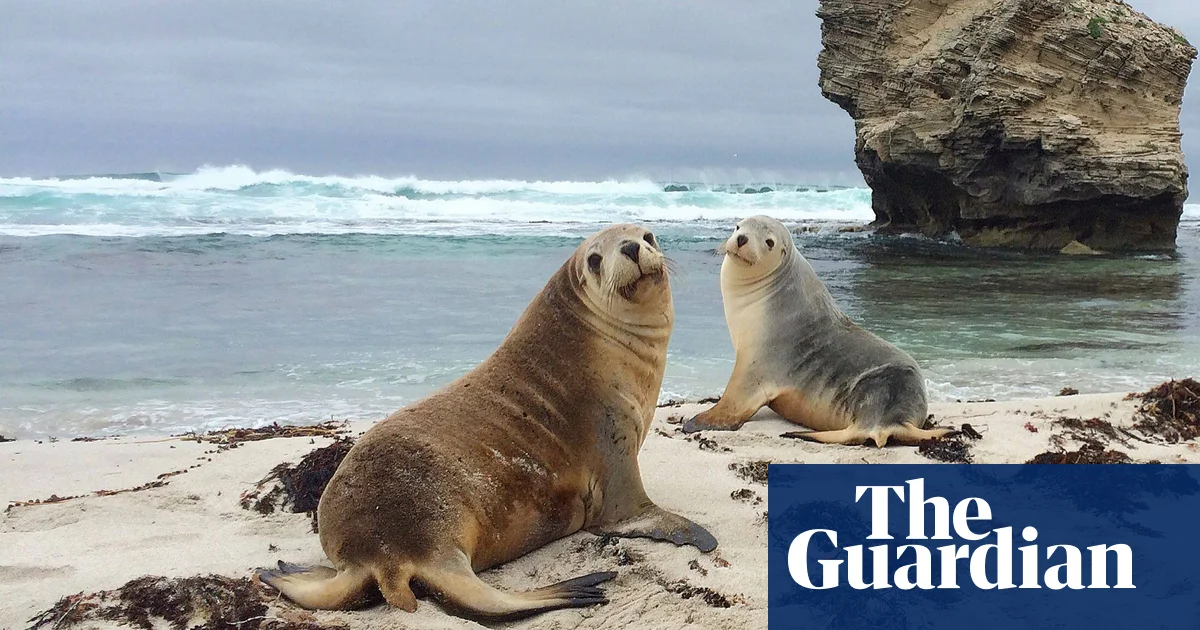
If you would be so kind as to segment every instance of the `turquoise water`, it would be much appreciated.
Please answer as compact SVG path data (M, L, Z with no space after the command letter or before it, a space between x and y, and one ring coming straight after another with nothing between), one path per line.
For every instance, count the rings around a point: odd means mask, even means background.
M677 313L663 398L708 396L721 391L733 363L721 308L714 249L737 217L766 212L796 224L825 226L796 240L844 309L864 325L911 352L921 364L934 400L1049 396L1068 384L1085 392L1139 389L1167 378L1200 375L1200 212L1189 206L1174 256L1078 258L970 250L948 242L837 232L837 226L870 221L869 191L753 182L773 192L740 195L749 184L722 186L691 183L689 192L664 193L662 182L432 182L414 179L308 177L232 167L189 174L54 180L0 179L0 434L19 437L191 430L236 425L379 417L458 377L494 349L529 300L583 237L611 220L649 223L681 271L672 281Z

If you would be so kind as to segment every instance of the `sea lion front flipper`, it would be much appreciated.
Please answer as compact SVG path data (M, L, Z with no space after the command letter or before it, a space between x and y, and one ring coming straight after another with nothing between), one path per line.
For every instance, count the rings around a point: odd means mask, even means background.
M744 424L745 420L736 417L722 416L718 414L713 414L711 409L708 411L702 412L684 422L682 429L685 434L689 434L701 431L736 431Z
M497 620L513 620L556 609L585 607L609 602L599 585L616 577L616 572L599 572L571 579L530 591L520 592L508 592L500 590L484 582L475 574L467 557L460 550L436 565L421 567L417 576L421 582L428 586L433 596L449 608L464 616Z
M598 511L583 529L598 535L647 538L671 542L677 545L692 545L706 553L717 547L717 541L706 529L684 517L667 511L659 507L647 496L642 482L636 450L612 448L608 453L607 472L599 495L603 501ZM630 446L637 443L627 439L620 442Z
M593 534L632 538L647 538L670 542L680 546L691 545L706 553L716 548L718 543L714 536L703 527L682 516L664 510L656 505L653 504L637 515L612 524L597 526L589 529Z
M696 415L685 422L682 427L683 433L692 433L704 430L715 430L736 431L760 409L769 402L770 397L761 385L750 378L745 368L740 368L742 363L738 362L723 394L713 407Z

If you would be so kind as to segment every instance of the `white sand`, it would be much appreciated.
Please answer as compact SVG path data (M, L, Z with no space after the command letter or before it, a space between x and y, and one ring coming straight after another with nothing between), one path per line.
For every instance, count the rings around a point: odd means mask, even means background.
M268 439L216 454L214 445L141 437L82 443L0 443L0 501L9 502L140 486L165 473L197 467L167 479L167 486L110 496L90 496L58 503L10 508L0 520L0 628L24 628L28 619L65 595L113 588L142 575L188 576L214 573L237 577L282 559L303 564L326 561L305 514L278 513L266 517L240 508L238 497L280 462L294 462L329 439ZM701 410L699 405L661 409L640 457L647 491L661 506L685 515L708 528L721 543L714 554L643 540L623 540L601 551L590 534L578 533L483 575L485 581L519 591L594 571L617 570L621 575L606 588L612 603L592 609L557 611L509 625L514 629L601 628L761 628L766 626L766 487L739 478L728 465L760 460L782 463L929 463L916 449L826 446L779 438L779 433L797 428L767 412L738 432L701 434L717 443L714 451L680 434L667 417ZM940 404L932 409L939 424L958 426L967 421L983 434L972 450L978 463L1019 463L1050 449L1055 417L1106 418L1118 426L1130 424L1135 404L1119 393L1000 403ZM341 622L353 628L474 628L482 626L446 615L434 602L424 601L414 615L384 606L348 613L318 613L318 620ZM1166 447L1134 442L1112 445L1139 461L1200 462L1200 447L1191 443ZM743 602L723 610L667 591L660 583L684 579ZM734 500L730 493L749 488L763 503ZM641 560L619 567L616 550L625 550Z

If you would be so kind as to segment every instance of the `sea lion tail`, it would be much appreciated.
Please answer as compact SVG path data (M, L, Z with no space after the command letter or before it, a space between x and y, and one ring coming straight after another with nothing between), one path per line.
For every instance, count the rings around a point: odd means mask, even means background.
M584 607L609 602L598 585L616 577L616 572L601 572L579 577L534 590L522 592L505 592L488 585L475 575L466 556L459 552L447 561L431 567L420 567L419 578L443 604L464 616L497 620L510 620L559 609Z
M277 569L261 569L256 572L256 577L298 605L307 609L343 610L360 607L367 602L367 588L375 581L371 573L358 567L349 567L339 571L323 566L304 567L279 561Z

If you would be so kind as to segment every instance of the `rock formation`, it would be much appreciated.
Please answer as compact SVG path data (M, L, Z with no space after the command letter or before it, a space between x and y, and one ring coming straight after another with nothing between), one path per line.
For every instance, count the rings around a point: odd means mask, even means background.
M853 116L856 127L856 161L871 189L878 228L938 236L957 232L967 244L1059 250L1073 240L1097 250L1172 249L1186 191L1187 171L1182 154L1179 114L1186 81L1197 51L1180 33L1156 23L1123 3L1109 0L820 0L823 48L818 61L822 93Z

